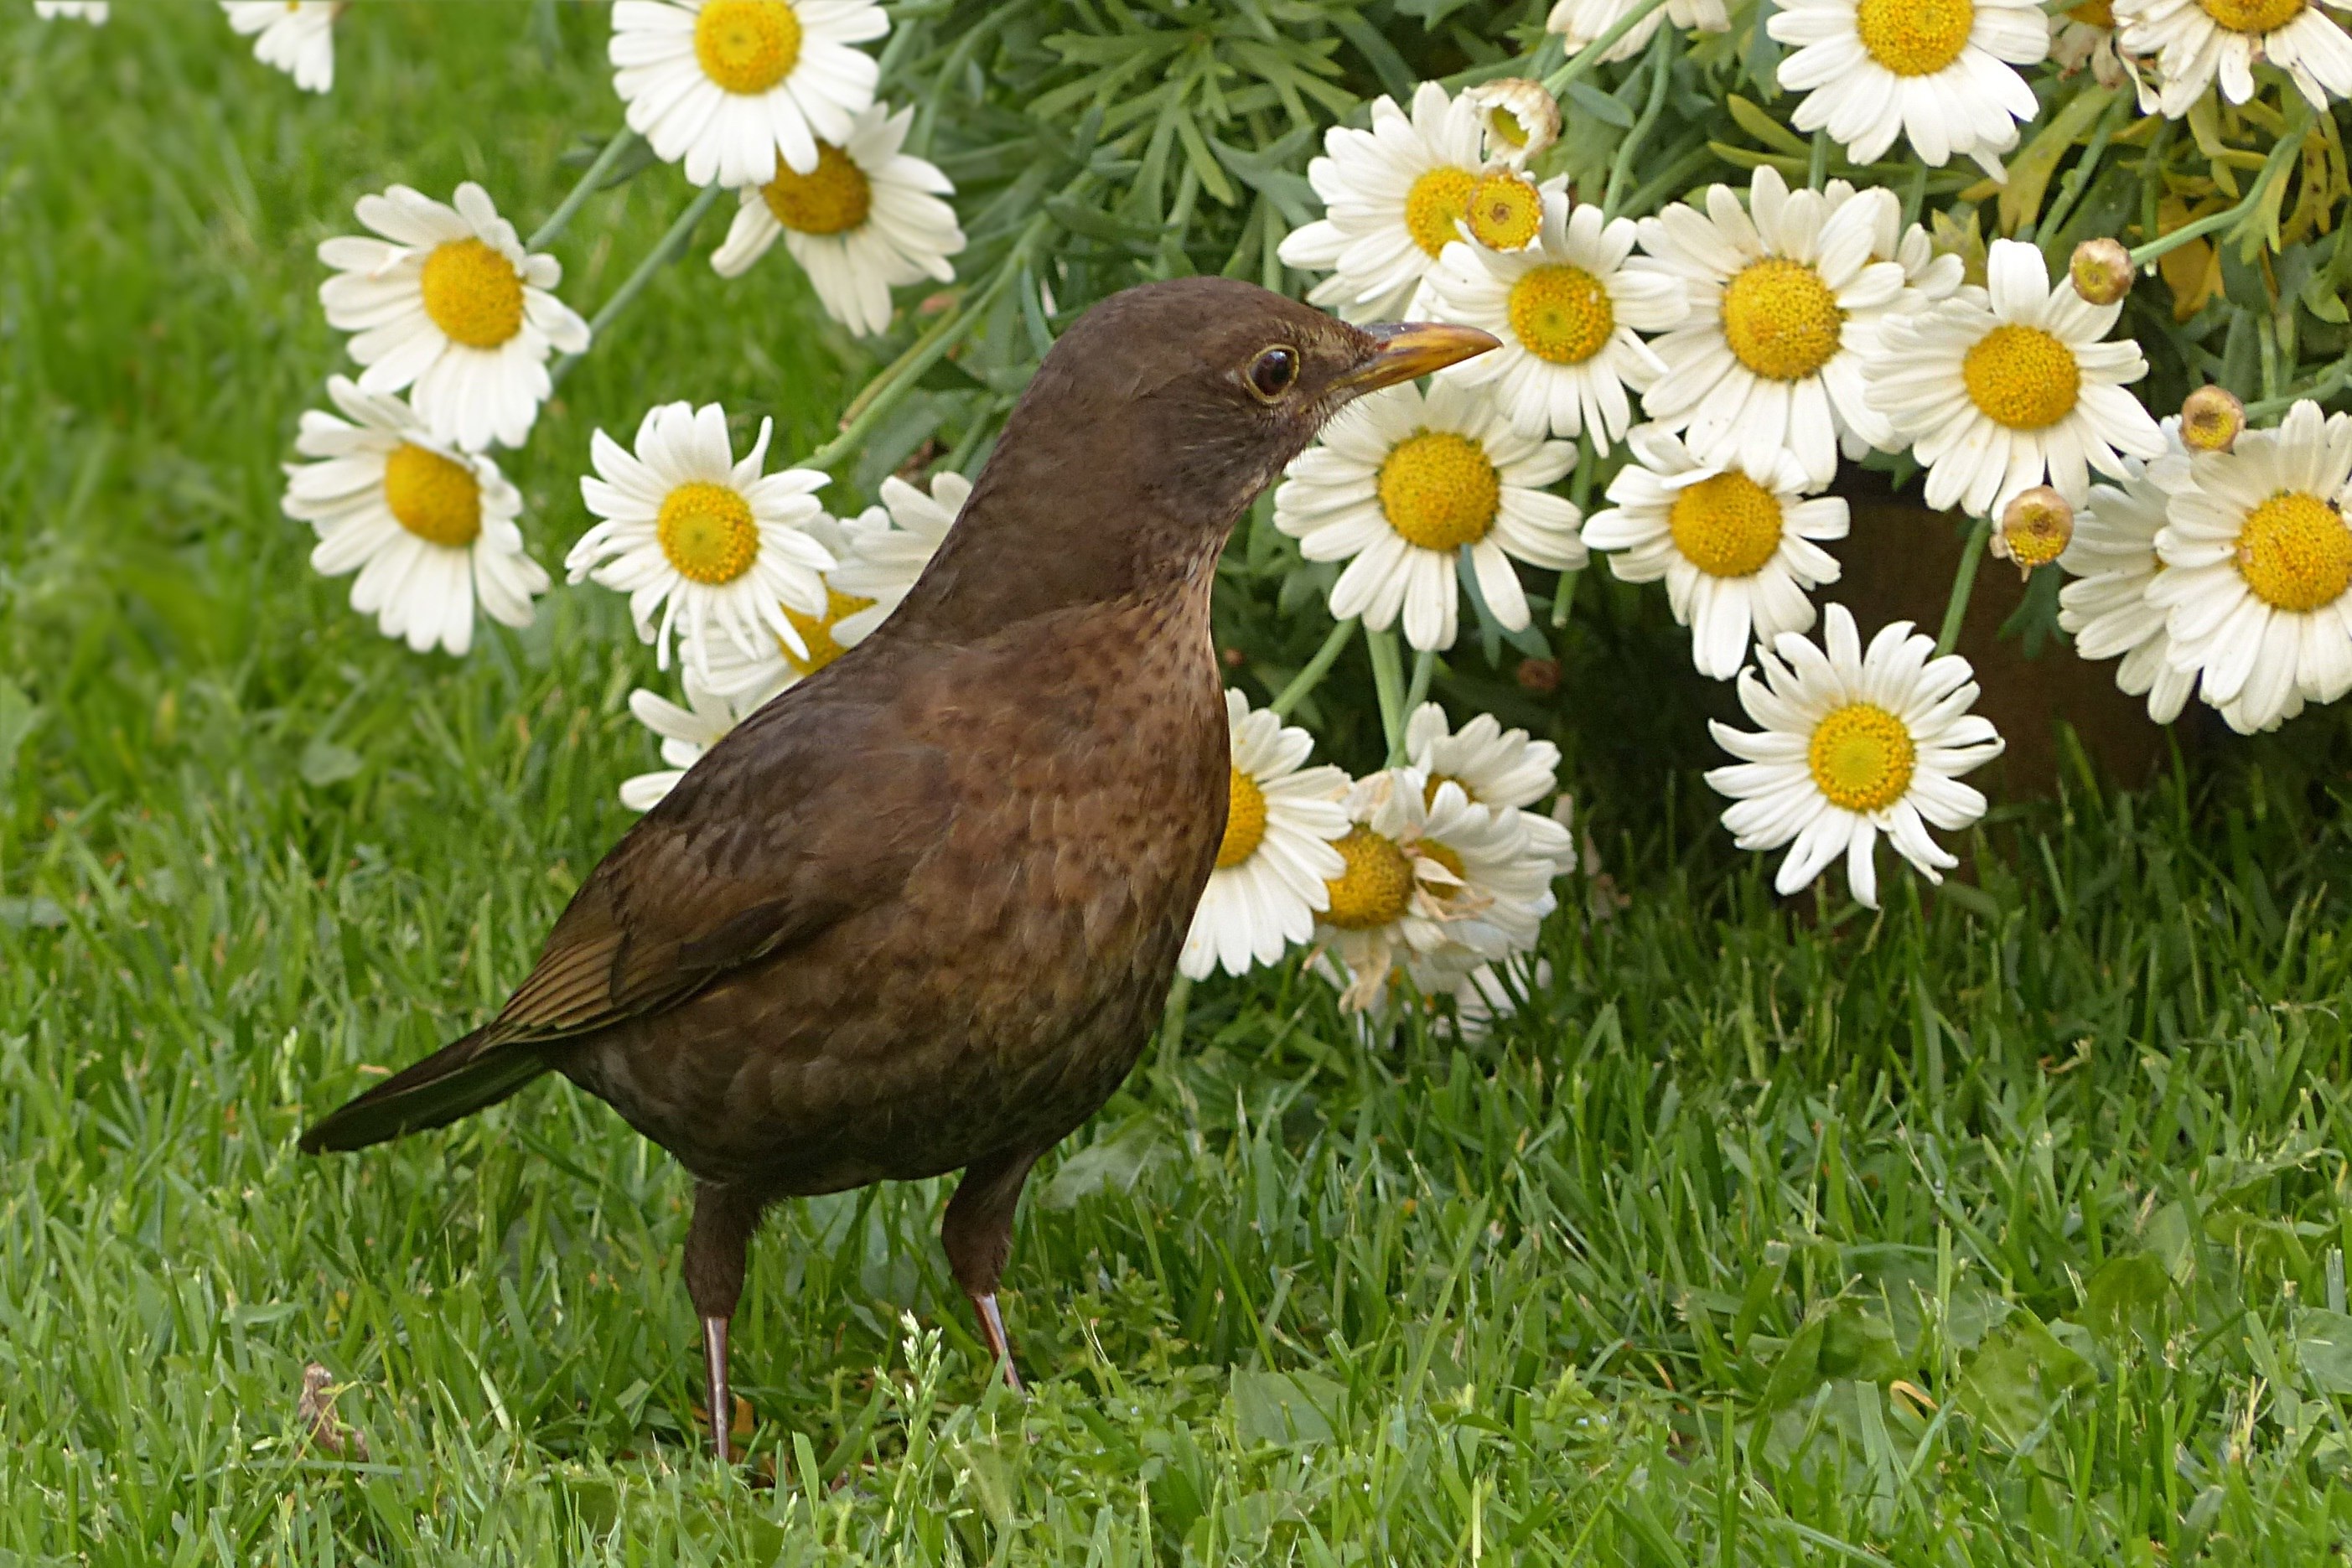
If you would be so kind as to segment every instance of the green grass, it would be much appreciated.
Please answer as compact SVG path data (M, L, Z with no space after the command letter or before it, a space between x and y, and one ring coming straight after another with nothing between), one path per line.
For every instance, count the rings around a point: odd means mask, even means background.
M1693 774L1614 736L1578 767L1626 908L1596 921L1586 884L1547 936L1554 981L1492 1041L1356 1042L1319 984L1291 975L1197 993L1190 1024L1031 1187L1005 1297L1034 1394L994 1392L932 1237L943 1186L894 1186L783 1209L756 1249L735 1361L772 1489L717 1471L692 1444L693 1322L676 1272L686 1183L604 1108L555 1083L448 1133L324 1163L293 1152L300 1123L495 1006L574 882L626 821L612 790L652 754L619 700L646 669L611 594L557 591L529 633L494 632L469 662L414 658L352 614L275 504L294 419L336 361L310 251L367 188L478 177L526 220L554 204L568 141L616 122L593 17L542 58L521 6L370 6L344 31L337 94L320 102L253 66L207 6L122 0L105 31L0 16L0 1563L1363 1562L2312 1563L2352 1542L2352 1339L2342 1260L2352 1229L2344 768L2311 761L2326 719L2130 798L2074 784L2063 803L2004 810L1976 841L1978 890L1923 904L1899 878L1885 914L1772 901L1758 867L1728 852ZM551 562L584 526L574 486L591 426L631 427L648 397L688 395L778 417L780 453L808 449L869 366L776 266L725 289L696 264L667 274L514 458L534 550ZM563 246L569 298L601 299L685 199L661 172L600 203ZM1589 585L1568 692L1639 687L1622 599ZM296 1401L308 1362L328 1367L364 1463L312 1443Z

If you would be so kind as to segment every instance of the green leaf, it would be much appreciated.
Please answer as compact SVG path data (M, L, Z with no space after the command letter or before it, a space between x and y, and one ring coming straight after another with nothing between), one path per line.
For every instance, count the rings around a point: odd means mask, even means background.
M1081 1199L1107 1190L1129 1191L1150 1166L1173 1153L1150 1117L1136 1117L1107 1139L1086 1147L1064 1161L1039 1198L1048 1209L1070 1209Z
M1751 136L1770 147L1789 154L1810 159L1810 142L1775 120L1759 106L1738 95L1727 95L1724 105L1736 123Z
M2150 1252L2141 1251L2113 1258L2093 1273L2085 1286L2084 1324L2102 1339L2113 1343L2134 1333L2148 1339L2158 1339L2173 1291L2172 1281L2161 1259Z
M2311 1393L2352 1396L2352 1315L2323 1309L2309 1309L2298 1314L2294 1325L2294 1354Z
M299 774L305 782L316 788L325 788L355 777L362 769L364 761L356 751L334 742L321 738L312 740L305 748L298 763Z
M2031 1312L2020 1310L1989 1338L1964 1371L1954 1403L2010 1448L2021 1448L2032 1440L2070 1394L2094 1385L2096 1374L2083 1356L2062 1343Z
M1311 1446L1329 1441L1334 1434L1329 1416L1338 1413L1346 1390L1339 1383L1307 1371L1286 1373L1235 1368L1232 1375L1231 1392L1237 1443L1245 1448L1266 1444L1287 1447Z

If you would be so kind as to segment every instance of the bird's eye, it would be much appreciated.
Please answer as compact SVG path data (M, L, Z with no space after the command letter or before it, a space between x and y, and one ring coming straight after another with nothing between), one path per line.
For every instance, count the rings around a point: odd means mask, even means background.
M1247 379L1254 392L1263 400L1270 402L1288 390L1298 378L1299 361L1297 352L1289 347L1275 346L1263 350L1253 361L1247 372Z

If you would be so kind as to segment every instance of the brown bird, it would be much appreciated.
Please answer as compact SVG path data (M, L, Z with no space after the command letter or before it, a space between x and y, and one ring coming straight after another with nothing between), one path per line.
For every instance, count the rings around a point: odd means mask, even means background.
M683 1164L697 1182L682 1271L701 1322L713 1445L729 1455L728 1332L760 1215L775 1199L965 1170L941 1226L945 1253L1009 1382L1020 1386L995 1298L1020 1191L1034 1161L1107 1102L1147 1042L1223 831L1229 771L1224 706L1208 625L1214 560L1243 510L1345 402L1496 346L1487 333L1455 326L1354 327L1236 280L1192 277L1129 289L1088 311L1044 359L955 525L900 607L868 639L746 718L624 836L572 899L530 975L492 1021L333 1112L302 1136L305 1151L357 1149L489 1106L551 1069L598 1096Z

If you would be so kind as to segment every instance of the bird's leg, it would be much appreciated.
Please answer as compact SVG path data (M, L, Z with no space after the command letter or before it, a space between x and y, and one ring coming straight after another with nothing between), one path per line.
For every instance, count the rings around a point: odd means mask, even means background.
M731 1462L730 1432L733 1410L728 1364L729 1327L742 1290L749 1240L757 1227L761 1207L758 1200L740 1192L705 1183L697 1186L695 1204L684 1252L683 1270L689 1295L701 1322L708 1408L715 1455L721 1463Z
M1023 1388L996 1300L997 1287L1010 1251L1014 1214L1025 1178L1041 1151L1016 1151L984 1158L970 1166L947 1208L940 1236L953 1273L971 1302L984 1341L1002 1369L1008 1385L1019 1393Z

